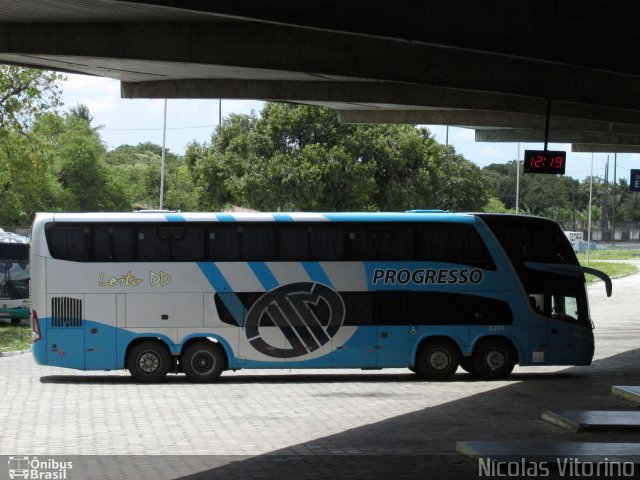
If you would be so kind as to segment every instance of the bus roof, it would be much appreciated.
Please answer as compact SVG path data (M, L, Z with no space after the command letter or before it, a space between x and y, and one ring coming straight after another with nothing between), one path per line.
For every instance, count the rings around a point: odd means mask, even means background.
M164 222L319 222L327 221L334 222L392 222L439 221L461 223L473 223L477 222L475 214L453 213L442 211L379 212L328 212L324 213L312 212L249 212L165 212L156 211L152 212L106 213L37 213L35 223L48 222Z

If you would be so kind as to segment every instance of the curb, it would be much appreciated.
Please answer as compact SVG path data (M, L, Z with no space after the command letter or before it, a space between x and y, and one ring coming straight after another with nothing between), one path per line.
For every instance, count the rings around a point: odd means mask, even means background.
M5 352L0 352L0 358L2 357L6 357L18 355L31 352L30 348L29 350L24 350Z

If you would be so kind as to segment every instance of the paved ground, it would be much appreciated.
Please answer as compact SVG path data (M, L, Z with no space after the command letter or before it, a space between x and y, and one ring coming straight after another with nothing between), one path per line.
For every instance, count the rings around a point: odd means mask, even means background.
M29 354L0 358L0 399L6 408L0 409L0 455L73 461L74 469L67 472L66 479L87 478L310 478L478 478L478 463L455 453L456 440L507 440L640 442L640 434L633 432L572 433L542 421L539 416L546 409L634 409L634 405L610 395L611 385L640 385L640 320L635 304L640 295L640 274L614 281L614 296L606 299L602 283L590 288L592 316L596 325L596 362L590 367L560 368L517 368L508 381L489 382L475 381L460 370L453 381L445 383L421 382L406 370L387 370L379 372L343 371L272 371L225 373L219 383L205 385L187 384L182 376L171 376L165 384L136 385L126 372L82 372L35 365ZM7 457L0 457L0 478L8 478Z

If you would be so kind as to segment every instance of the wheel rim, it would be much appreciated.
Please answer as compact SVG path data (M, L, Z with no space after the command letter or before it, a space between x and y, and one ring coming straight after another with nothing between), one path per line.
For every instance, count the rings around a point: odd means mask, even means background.
M141 371L146 374L151 374L155 372L160 368L161 360L159 356L155 352L149 351L144 351L138 358L138 366Z
M485 360L485 364L491 371L495 371L504 368L506 361L506 357L503 351L499 350L492 350L487 353Z
M201 351L196 353L193 357L191 361L191 366L193 370L197 373L201 375L209 374L215 369L216 363L214 356L210 352L206 351Z
M440 371L447 369L450 363L450 357L447 351L441 350L435 350L429 357L429 364L432 369Z

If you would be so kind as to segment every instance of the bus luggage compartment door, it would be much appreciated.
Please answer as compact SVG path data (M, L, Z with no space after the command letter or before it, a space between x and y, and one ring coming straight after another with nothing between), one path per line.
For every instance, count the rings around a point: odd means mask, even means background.
M85 339L85 369L90 370L110 370L116 368L116 295L112 294L85 294L86 304Z

